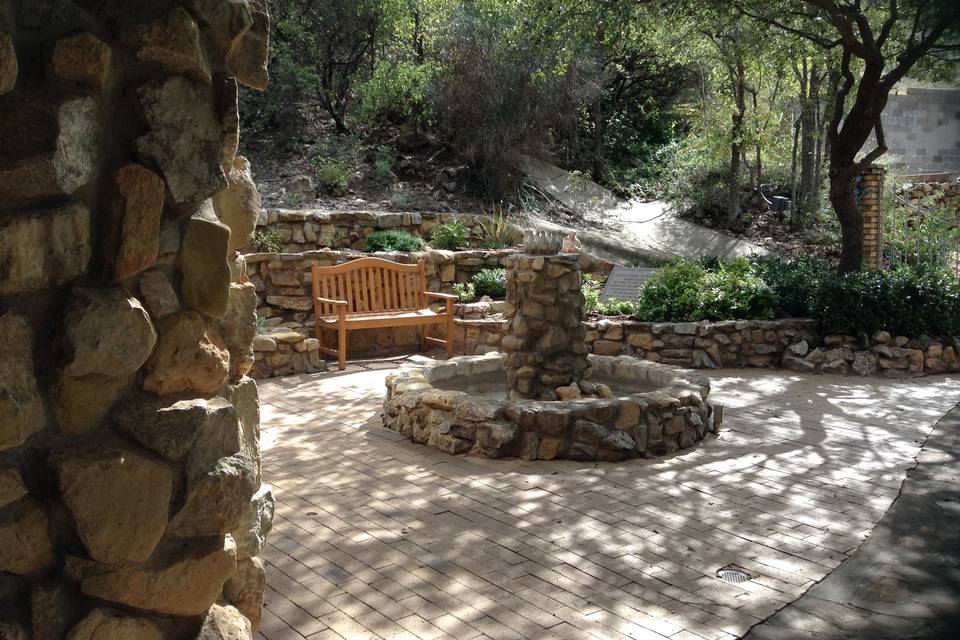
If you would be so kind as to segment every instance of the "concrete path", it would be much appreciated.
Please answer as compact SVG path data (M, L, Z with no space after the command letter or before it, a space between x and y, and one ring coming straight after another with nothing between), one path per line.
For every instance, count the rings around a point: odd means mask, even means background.
M695 449L667 460L585 464L567 461L489 460L451 456L414 443L378 425L383 381L387 362L339 374L303 375L261 384L264 468L278 498L276 520L263 555L268 564L268 588L261 636L268 640L354 638L579 638L734 639L798 598L849 558L889 509L934 423L960 400L960 380L940 377L911 381L888 381L753 370L711 372L714 400L726 404L724 430ZM752 579L736 586L717 579L716 570L731 565L744 569Z
M950 640L960 637L960 410L959 406L938 422L919 455L917 467L909 472L898 498L857 553L802 597L753 629L746 637L750 640L778 640L789 638L816 640L921 638Z
M727 258L768 252L764 249L749 242L679 218L661 202L622 201L608 190L586 179L573 176L568 172L546 162L524 155L521 160L521 169L540 189L570 208L604 220L615 231L578 231L578 236L591 254L614 260L654 258L683 257L694 258L706 255ZM540 221L537 226L560 228L552 223Z

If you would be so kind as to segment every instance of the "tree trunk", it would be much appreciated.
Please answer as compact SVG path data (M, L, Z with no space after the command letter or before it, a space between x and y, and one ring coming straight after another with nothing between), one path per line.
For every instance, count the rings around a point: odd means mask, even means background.
M598 98L591 109L593 122L594 126L592 140L592 149L591 153L592 157L591 178L594 182L601 183L604 177L604 166L603 151L606 123L606 113L604 107Z
M745 101L745 66L742 60L737 59L735 66L735 71L731 74L733 82L733 89L737 109L732 116L730 159L729 192L727 222L732 223L740 217L740 179L741 173L740 158L743 146L743 125L746 108Z
M791 167L790 182L791 188L790 203L790 227L794 229L799 229L802 225L802 218L800 209L797 202L797 164L798 144L800 128L800 122L798 117L794 122L793 131L791 153Z
M852 162L844 166L830 168L830 200L839 221L841 229L841 256L838 269L840 273L846 273L858 270L862 264L863 256L863 215L859 208L856 197L855 189L858 170L857 164Z
M819 185L815 183L816 163L816 144L818 131L817 122L818 83L817 72L817 64L813 63L809 75L804 68L804 84L806 90L801 98L801 138L800 161L800 186L798 198L802 215L807 216L813 213L814 203Z

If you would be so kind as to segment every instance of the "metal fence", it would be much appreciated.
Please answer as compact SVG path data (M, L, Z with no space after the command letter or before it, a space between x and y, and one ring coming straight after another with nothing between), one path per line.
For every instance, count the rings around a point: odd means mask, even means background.
M884 259L888 267L907 265L944 266L960 276L960 210L939 206L917 205L897 194L890 187L885 185L884 212Z

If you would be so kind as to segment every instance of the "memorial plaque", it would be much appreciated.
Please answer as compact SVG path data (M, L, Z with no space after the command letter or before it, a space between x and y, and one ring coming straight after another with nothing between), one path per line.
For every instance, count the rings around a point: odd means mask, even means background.
M659 274L659 270L654 268L630 267L615 266L609 276L599 299L602 302L606 302L613 298L632 302L636 302L639 296L639 290L652 278Z

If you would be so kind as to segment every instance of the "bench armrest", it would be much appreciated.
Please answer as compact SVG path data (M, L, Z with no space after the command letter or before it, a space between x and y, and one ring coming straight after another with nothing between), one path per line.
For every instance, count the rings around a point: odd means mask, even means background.
M340 306L345 306L348 304L347 301L332 299L321 297L316 297L315 300L319 302L324 303L334 304Z
M452 300L456 301L458 298L458 296L454 294L439 293L427 291L425 294L427 298L437 298L445 300Z

